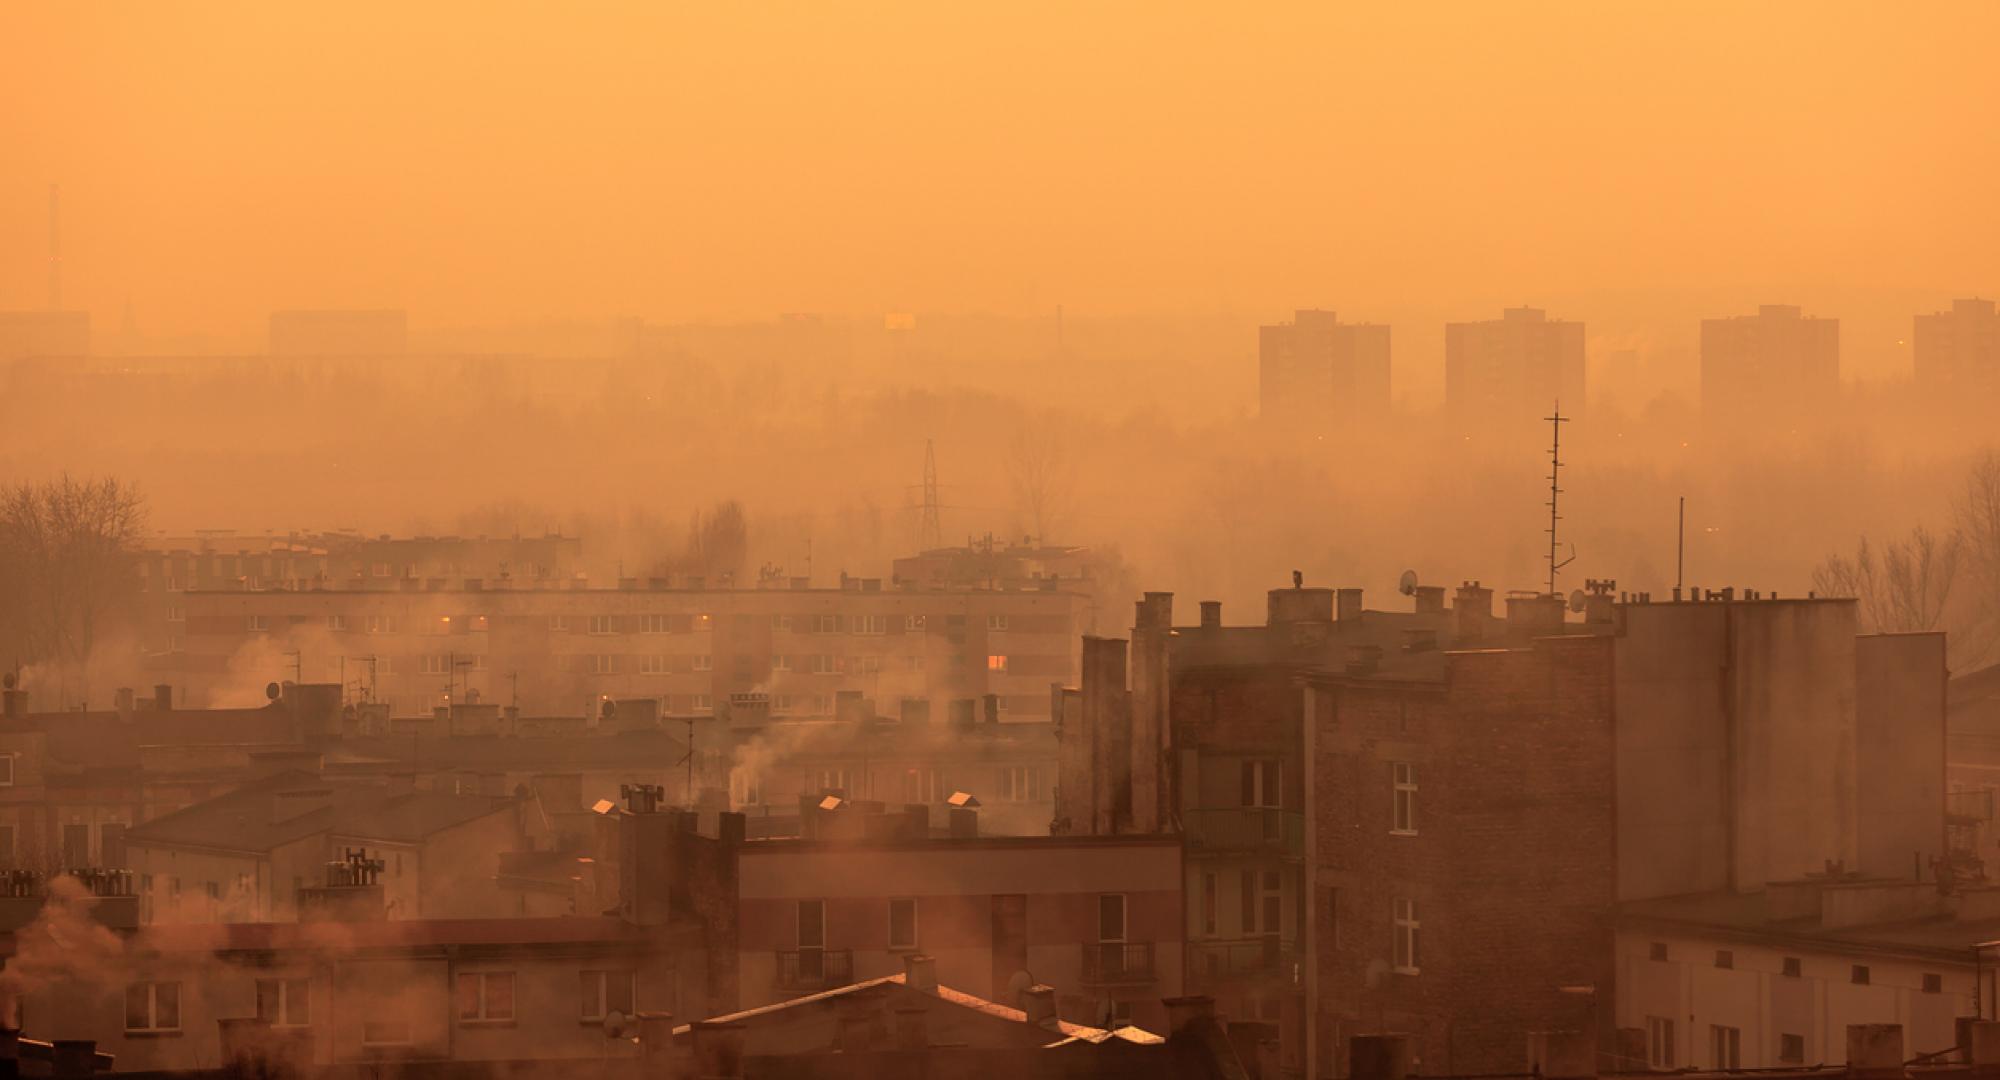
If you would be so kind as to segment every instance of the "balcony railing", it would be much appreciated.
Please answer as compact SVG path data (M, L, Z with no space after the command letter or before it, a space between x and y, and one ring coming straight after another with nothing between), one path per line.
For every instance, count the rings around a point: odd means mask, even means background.
M1196 979L1205 980L1290 976L1299 959L1295 943L1272 934L1247 939L1189 941L1190 972Z
M1083 982L1092 986L1129 985L1150 983L1155 979L1154 948L1153 943L1092 943L1083 945Z
M1185 823L1188 846L1196 852L1262 852L1302 856L1304 844L1302 815L1295 811L1271 808L1194 809L1186 814Z
M804 949L778 952L778 988L783 991L812 992L847 985L853 982L852 951L848 950Z

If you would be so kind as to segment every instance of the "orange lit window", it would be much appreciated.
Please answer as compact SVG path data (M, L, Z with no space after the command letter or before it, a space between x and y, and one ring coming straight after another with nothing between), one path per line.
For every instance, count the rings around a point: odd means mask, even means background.
M998 673L1005 673L1008 668L1008 657L1004 655L994 654L987 657L988 671Z

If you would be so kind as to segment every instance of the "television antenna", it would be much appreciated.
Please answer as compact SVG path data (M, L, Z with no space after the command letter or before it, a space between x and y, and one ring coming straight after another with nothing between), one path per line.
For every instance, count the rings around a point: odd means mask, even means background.
M1550 523L1547 530L1549 541L1547 595L1558 596L1556 582L1559 571L1576 558L1573 544L1568 558L1559 558L1558 525L1560 518L1558 507L1561 490L1559 483L1559 472L1563 463L1560 458L1560 425L1571 419L1560 414L1559 400L1553 414L1545 419L1552 425L1550 488L1550 496L1547 504L1550 512Z

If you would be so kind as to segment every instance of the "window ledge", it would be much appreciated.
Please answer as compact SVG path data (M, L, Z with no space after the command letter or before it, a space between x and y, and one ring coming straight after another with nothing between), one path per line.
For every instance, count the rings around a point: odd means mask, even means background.
M185 1033L183 1029L125 1029L124 1036L129 1039L182 1038Z
M472 1028L513 1028L518 1026L518 1021L514 1019L470 1019L462 1018L458 1020L459 1027Z
M1418 830L1412 829L1392 829L1388 831L1390 835L1394 836L1413 837L1419 835Z

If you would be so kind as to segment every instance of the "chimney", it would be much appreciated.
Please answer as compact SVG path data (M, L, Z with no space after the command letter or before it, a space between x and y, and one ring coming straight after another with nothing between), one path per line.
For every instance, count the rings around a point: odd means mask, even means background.
M1337 618L1341 623L1360 619L1363 609L1363 590L1358 588L1342 588L1337 591Z
M115 690L114 697L115 709L121 720L130 720L135 707L135 695L133 689L129 687L120 687Z
M1216 1014L1214 999L1204 994L1162 999L1168 1014L1168 1037L1181 1034L1188 1026L1204 1020L1213 1022Z
M1413 1071L1411 1039L1407 1034L1354 1035L1350 1040L1348 1080L1405 1080Z
M949 812L949 836L955 840L974 839L978 837L978 810L968 807L952 807Z
M726 846L734 846L744 843L747 835L747 816L740 812L724 811L718 814L718 838Z
M898 1007L895 1012L895 1036L897 1048L901 1050L924 1050L929 1047L928 1022L929 1010L921 1006Z
M6 688L0 692L0 711L7 719L15 720L24 718L27 712L27 692L14 687L14 677L10 673L6 678Z
M1273 627L1302 623L1330 623L1334 620L1335 594L1333 589L1294 587L1268 590L1267 595L1267 625Z
M744 1076L744 1056L745 1028L743 1024L711 1021L696 1021L689 1026L693 1053L694 1075L699 1080L741 1080Z
M1518 637L1536 637L1563 634L1565 603L1561 596L1538 594L1517 594L1506 597L1507 616L1510 633Z
M1222 626L1221 615L1221 601L1201 601L1200 606L1200 628L1208 630L1218 629Z
M1055 988L1037 983L1021 992L1021 1003L1028 1023L1045 1028L1055 1028L1059 1021Z
M1134 627L1138 629L1167 629L1171 627L1172 592L1146 592L1143 599L1136 603Z
M1462 646L1483 641L1487 636L1489 626L1493 619L1492 608L1492 590L1484 587L1477 581L1469 581L1462 584L1456 592L1453 608L1456 643Z
M913 953L904 955L905 979L906 988L927 993L935 993L938 987L935 958L929 955Z
M1905 1057L1903 1029L1900 1024L1875 1023L1871 1024L1850 1024L1846 1026L1847 1068L1849 1077L1899 1077L1905 1074Z
M1415 589L1414 596L1416 614L1442 614L1446 610L1443 586L1420 586Z
M1563 1031L1559 1032L1529 1032L1528 1037L1528 1070L1549 1080L1585 1080L1596 1076L1596 1051L1590 1036L1584 1032Z
M173 691L170 684L163 683L154 685L154 709L158 711L169 711L173 706Z

